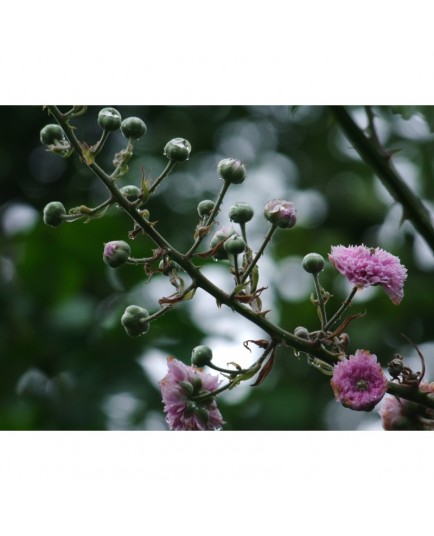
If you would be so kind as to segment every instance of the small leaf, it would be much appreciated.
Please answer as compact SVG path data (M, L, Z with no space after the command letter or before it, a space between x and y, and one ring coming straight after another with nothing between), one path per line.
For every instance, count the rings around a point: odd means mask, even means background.
M194 254L202 258L206 258L213 257L218 250L222 247L225 241L224 239L223 241L219 242L215 247L208 251L203 253Z
M234 292L236 294L237 294L246 288L249 284L248 282L243 282L245 283L241 283L235 287Z
M267 340L261 339L259 340L247 340L243 342L243 346L250 351L252 351L251 350L248 345L248 343L253 343L257 345L259 347L265 349L268 347L269 343Z
M367 313L358 313L353 315L352 315L345 319L342 323L332 334L328 335L327 339L331 339L336 336L340 335L348 325L349 323L355 319L364 317Z
M251 378L257 373L260 368L260 364L258 362L252 369L244 373L237 375L233 382L229 387L229 391L230 390L237 386L242 382L240 381L245 381Z
M81 156L87 165L93 165L95 161L95 157L90 147L85 143L80 143L82 154Z
M185 294L182 300L182 301L186 301L191 300L194 296L196 292L196 287Z
M210 230L211 226L202 226L198 225L196 228L194 235L194 239L201 238L202 238L208 234Z
M275 361L275 351L273 350L270 357L265 364L259 374L257 379L256 379L255 383L251 384L251 386L257 386L263 383L270 373L273 368Z

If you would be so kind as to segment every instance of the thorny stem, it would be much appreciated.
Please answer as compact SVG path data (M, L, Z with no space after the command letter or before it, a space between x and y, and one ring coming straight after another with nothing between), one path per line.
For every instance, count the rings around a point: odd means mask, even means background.
M195 287L201 288L216 299L218 305L224 304L234 311L262 329L277 343L291 346L296 350L330 361L330 353L313 342L298 337L267 320L264 316L256 313L246 306L238 302L206 278L196 266L189 260L189 254L184 255L176 250L155 228L122 194L111 177L106 174L97 163L87 163L82 159L85 164L106 186L119 206L130 216L143 231L149 237L189 274ZM50 111L55 118L63 128L70 142L74 147L78 155L82 154L81 146L68 122L64 121L63 116L56 106L49 106ZM270 239L275 227L273 226L267 234L266 242ZM265 247L266 243L256 256L255 263ZM223 186L220 197L228 187ZM208 220L212 219L213 211Z
M392 166L389 155L383 150L379 150L369 138L360 129L347 111L344 106L331 106L330 109L339 126L350 140L364 161L369 165L391 194L403 207L403 218L409 219L434 252L434 227L428 210L419 198L411 190Z
M296 352L303 352L311 356L320 358L327 362L333 362L334 355L316 342L300 338L267 320L264 315L258 314L231 297L205 277L201 272L190 260L188 255L184 255L177 251L154 227L122 194L111 177L105 173L97 163L87 163L82 154L82 148L72 128L56 106L48 106L49 111L62 127L71 144L83 162L105 185L118 205L128 214L143 231L147 235L190 275L192 282L191 287L201 288L216 299L218 305L224 304L231 309L266 332L273 341L274 347L280 344L291 346ZM434 399L416 389L389 382L388 387L388 392L398 397L408 399L434 409ZM265 247L266 243L254 258L252 262L250 272ZM275 227L274 225L267 234L266 242L270 239ZM215 392L215 395L229 387L227 386ZM163 308L159 313L166 312L170 308L169 304L167 309ZM212 221L212 216L218 213L214 210L208 221Z
M385 156L385 155L378 137L374 122L375 114L374 114L371 106L364 106L368 118L369 132L369 137L380 152Z
M427 393L420 391L417 387L413 386L407 386L399 384L395 382L389 381L387 391L388 393L393 395L422 405L429 408L434 409L434 398Z

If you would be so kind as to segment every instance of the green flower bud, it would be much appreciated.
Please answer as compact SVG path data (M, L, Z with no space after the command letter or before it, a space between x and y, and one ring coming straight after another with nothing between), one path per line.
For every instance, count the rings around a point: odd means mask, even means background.
M222 179L230 183L239 184L245 180L246 176L246 169L240 160L235 159L231 158L227 158L222 160L218 163L217 170L218 173Z
M98 115L98 120L97 118L98 123L102 129L110 131L114 131L120 128L122 120L120 112L114 108L110 107L105 108L101 109Z
M198 406L196 402L195 401L187 400L186 403L184 415L187 416L192 416L196 411Z
M229 215L230 220L236 223L246 223L251 220L254 214L254 211L252 207L246 203L239 202L236 203L230 208Z
M309 339L309 334L308 330L304 327L303 326L299 326L294 329L294 335L300 338L307 339Z
M45 224L53 227L57 227L62 224L64 220L63 216L67 214L64 206L61 202L55 201L49 203L44 207L43 212L43 220Z
M189 382L187 381L180 381L179 384L186 395L189 396L193 395L194 391L193 385Z
M59 125L55 124L48 124L41 129L40 134L40 140L42 144L47 145L53 145L56 141L60 141L65 139L65 135L63 129Z
M246 248L246 244L243 238L237 235L233 235L227 240L226 240L223 246L227 253L232 255L236 255L242 253L245 249Z
M198 204L197 209L199 216L203 217L208 216L210 215L215 205L214 201L210 200L203 200Z
M134 185L127 185L120 188L120 191L128 201L133 202L139 199L141 192L140 188Z
M112 241L104 245L103 260L107 265L113 268L117 268L123 264L127 261L131 253L131 249L128 243L122 241Z
M323 270L325 262L323 257L319 254L315 253L309 253L304 257L302 261L302 265L305 271L313 274L317 274Z
M213 356L211 348L207 346L201 346L203 345L195 347L192 351L191 360L192 365L198 367L202 367L209 364L211 361Z
M121 318L121 322L126 332L129 336L134 337L140 336L148 332L149 328L149 323L147 320L149 314L147 310L141 307L135 305L131 305L126 308L124 313Z
M192 148L190 143L186 140L182 138L174 138L167 143L164 148L163 154L170 160L179 163L188 160Z
M147 131L147 127L143 120L137 117L128 117L122 121L121 126L121 131L124 136L129 139L138 139L145 135Z
M232 235L236 234L235 230L231 227L222 227L221 229L217 230L211 239L210 244L210 249L214 248L217 244L226 240ZM223 247L220 247L215 254L214 257L216 260L220 260L227 259L227 254Z
M198 420L199 420L204 424L208 423L209 418L209 414L208 410L204 407L198 404L194 411L195 414Z
M194 390L194 394L196 395L200 393L202 389L203 385L201 378L197 375L196 375L190 380Z

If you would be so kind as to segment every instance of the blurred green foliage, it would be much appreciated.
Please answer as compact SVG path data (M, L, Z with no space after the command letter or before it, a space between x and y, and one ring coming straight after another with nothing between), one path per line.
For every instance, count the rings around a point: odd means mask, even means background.
M192 348L214 336L238 349L225 360L242 363L249 354L232 332L212 334L191 303L182 304L152 324L145 337L128 338L119 322L125 306L135 302L155 313L159 298L174 291L162 274L149 284L142 268L128 265L113 271L102 262L103 242L126 239L132 223L114 207L103 218L87 223L66 223L56 230L42 224L42 209L48 201L61 201L67 209L82 204L94 207L106 198L105 188L74 156L65 160L46 151L39 141L40 128L52 121L41 107L3 106L0 151L0 370L0 428L6 430L54 430L165 429L158 380L162 356L172 355L188 363ZM139 116L148 126L148 134L137 143L128 174L121 184L140 184L141 165L146 177L156 178L167 164L162 149L174 136L188 138L193 148L190 160L178 166L147 205L159 231L181 251L190 247L197 218L196 206L201 199L214 199L220 187L215 165L223 157L241 158L249 173L245 183L233 187L217 221L227 225L231 200L253 203L255 215L251 233L253 247L258 248L268 227L260 209L273 197L291 200L297 205L299 221L294 230L277 232L260 265L262 285L269 286L262 297L272 305L271 318L289 331L302 324L311 330L318 328L316 313L308 298L313 288L307 275L298 269L302 257L313 250L327 257L331 245L364 244L381 247L400 257L409 272L402 305L394 307L380 288L365 290L350 311L368 313L349 327L351 353L360 347L372 350L384 366L397 350L415 354L400 334L404 333L419 345L432 342L432 288L433 256L406 221L402 226L400 209L336 127L326 107L254 106L115 106L124 117ZM366 416L342 409L341 419L327 379L287 348L280 348L274 369L263 385L217 399L228 430L310 430L357 428ZM402 176L429 206L434 196L432 136L433 107L374 107L379 138L387 149L399 149L393 161ZM96 120L100 107L91 106L85 116L72 120L80 139L95 144L101 132ZM329 305L334 311L346 295L342 279L329 264L322 276L322 285L334 295ZM110 139L97 161L110 171L114 154L126 143L118 131ZM135 257L149 256L153 245L144 237L130 243ZM210 297L208 309L216 325L223 316L236 323L232 311L218 308ZM368 125L363 107L349 108L363 129ZM252 338L258 338L258 330L252 326ZM428 372L434 371L426 354ZM220 267L209 261L213 273ZM249 328L242 319L242 332Z

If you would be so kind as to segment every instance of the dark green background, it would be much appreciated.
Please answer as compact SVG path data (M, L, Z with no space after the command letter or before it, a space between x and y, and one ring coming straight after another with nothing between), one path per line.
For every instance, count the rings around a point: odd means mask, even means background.
M119 323L130 289L146 284L143 269L127 265L114 273L102 263L102 243L115 239L126 239L132 224L121 212L112 208L106 217L84 225L81 221L54 229L43 225L41 214L46 202L60 200L68 209L81 204L94 206L105 199L105 189L79 162L75 154L67 161L44 150L39 141L39 130L50 120L41 106L1 107L0 152L0 253L2 261L0 276L0 430L61 430L164 429L160 392L140 363L140 357L155 349L188 363L191 349L213 333L205 333L187 305L181 305L152 325L148 335L135 339L128 338ZM372 350L384 366L397 350L415 356L399 333L403 333L427 349L432 337L432 252L420 259L411 225L399 226L400 209L378 188L378 181L339 132L327 107L251 106L119 106L107 103L118 108L123 117L136 114L146 122L149 133L137 143L129 174L121 180L123 184L139 184L141 164L147 176L155 178L167 164L162 150L168 140L179 135L188 139L194 147L189 161L179 166L147 206L160 231L181 250L188 249L197 220L196 205L202 199L215 197L221 185L214 168L221 157L241 157L250 173L268 194L262 204L286 191L275 192L267 174L267 162L282 163L281 174L287 176L287 199L316 191L327 211L323 217L277 234L267 254L270 263L282 263L285 258L299 259L312 250L327 256L331 245L364 243L385 248L399 256L409 271L403 303L396 308L379 288L369 300L354 305L350 312L367 312L367 316L350 325L351 353L360 347ZM282 349L271 376L259 387L250 389L239 402L218 399L228 430L301 430L352 429L379 425L378 415L347 411L334 402L328 378L315 371L288 349ZM389 149L400 149L395 158L404 179L415 181L418 194L429 202L434 197L432 136L429 126L434 116L433 107L376 107L380 137ZM288 331L301 324L316 329L316 314L307 294L304 300L287 298L275 293L273 316ZM74 120L79 138L94 144L101 132L96 120L99 107L91 106L85 116ZM328 265L321 282L335 295L331 307L337 307L343 298L338 273ZM99 157L100 164L110 171L114 152L120 150L125 140L116 132ZM144 239L131 243L136 256L148 256L153 246ZM237 201L250 200L249 188L258 187L247 180L237 190ZM14 231L12 217L23 218L27 213L33 223ZM267 226L260 211L255 212L257 235L265 234ZM362 127L367 126L363 107L350 107ZM233 314L210 299L209 308L215 308L215 316ZM227 223L228 204L224 204L219 222ZM239 363L247 355L239 339ZM389 235L379 232L388 217ZM153 313L158 305L150 300L146 304ZM432 355L425 355L429 371ZM173 292L167 282L167 295Z

